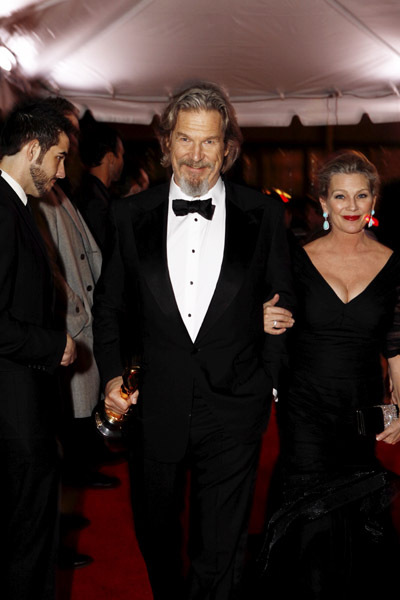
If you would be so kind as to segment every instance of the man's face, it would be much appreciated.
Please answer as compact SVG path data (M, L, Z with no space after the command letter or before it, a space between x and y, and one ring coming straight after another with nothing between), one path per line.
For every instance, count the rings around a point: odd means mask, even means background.
M139 181L140 191L144 191L144 190L148 189L150 183L148 174L147 173L143 168L140 168L140 176Z
M69 138L70 142L69 153L70 156L78 153L79 145L79 138L80 126L78 118L75 113L69 113L64 116L69 120L73 127L73 131L70 133Z
M36 158L30 166L30 172L32 183L31 189L27 192L35 197L41 197L52 188L57 179L65 177L64 162L68 152L69 146L69 138L63 131L59 137L58 143L50 148L45 154L40 162Z
M224 139L222 123L222 118L218 111L214 110L187 111L181 110L178 114L176 125L171 135L168 146L170 152L175 181L185 194L194 197L206 194L217 182L224 159L228 151L224 146Z
M114 160L112 164L111 181L118 181L121 176L124 164L124 148L121 140L118 137L116 152Z

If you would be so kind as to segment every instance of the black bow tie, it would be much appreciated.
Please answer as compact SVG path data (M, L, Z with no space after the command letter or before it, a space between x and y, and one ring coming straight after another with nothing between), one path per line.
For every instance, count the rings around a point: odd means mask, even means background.
M206 219L211 220L215 209L215 207L212 203L212 197L204 200L194 200L190 201L182 199L177 199L173 200L172 205L173 210L176 216L184 216L190 213L196 212Z

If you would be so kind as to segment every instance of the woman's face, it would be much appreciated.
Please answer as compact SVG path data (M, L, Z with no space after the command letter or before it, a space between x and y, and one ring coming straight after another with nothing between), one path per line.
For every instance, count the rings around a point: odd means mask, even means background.
M320 198L321 205L323 210L328 213L330 223L332 230L336 229L350 234L359 232L368 224L370 216L375 204L376 197L371 194L369 183L367 177L362 174L336 174L332 176L326 198Z

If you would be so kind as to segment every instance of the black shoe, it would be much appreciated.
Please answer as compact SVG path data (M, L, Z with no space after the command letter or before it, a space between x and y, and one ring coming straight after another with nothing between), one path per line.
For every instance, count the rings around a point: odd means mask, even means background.
M81 568L90 564L93 562L93 558L89 555L81 554L77 552L72 548L64 546L59 547L58 560L58 567L61 569L72 569Z
M106 489L115 488L119 486L121 482L119 478L107 475L98 471L94 471L72 477L68 483L73 486L79 487L99 489Z
M66 533L73 530L82 530L90 525L90 520L80 514L76 513L61 513L60 518L60 528L62 533Z

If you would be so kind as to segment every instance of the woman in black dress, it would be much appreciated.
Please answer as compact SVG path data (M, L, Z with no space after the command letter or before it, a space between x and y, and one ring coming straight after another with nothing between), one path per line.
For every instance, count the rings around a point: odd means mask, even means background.
M386 571L395 559L397 539L390 521L389 505L396 488L396 477L382 469L375 457L375 439L394 444L400 440L400 420L395 421L375 437L360 435L357 430L356 410L362 408L382 404L385 396L382 373L382 352L387 358L392 387L391 402L400 404L400 256L376 241L369 231L380 182L375 168L360 152L346 151L329 159L319 172L319 192L327 234L294 251L293 265L298 301L298 309L290 347L291 362L287 386L280 388L277 412L281 438L279 469L282 495L279 506L269 520L266 537L258 563L263 573L264 589L311 599L371 598L391 583L396 574ZM281 333L288 324L288 314L269 303L264 310L265 329L269 333Z

